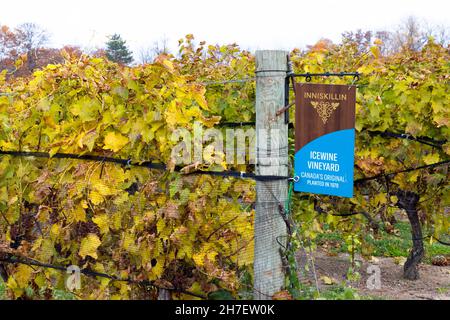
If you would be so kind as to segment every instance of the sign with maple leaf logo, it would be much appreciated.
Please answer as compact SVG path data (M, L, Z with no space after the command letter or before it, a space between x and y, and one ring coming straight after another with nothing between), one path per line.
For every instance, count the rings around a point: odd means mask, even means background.
M353 197L354 151L355 139L355 120L356 86L340 85L298 83L295 85L296 99L295 158L295 175L300 178L294 184L294 191L347 197Z

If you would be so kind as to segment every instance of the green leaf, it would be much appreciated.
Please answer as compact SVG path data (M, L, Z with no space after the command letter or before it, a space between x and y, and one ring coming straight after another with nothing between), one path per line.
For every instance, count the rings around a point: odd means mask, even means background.
M215 291L208 294L208 299L213 300L234 300L233 296L232 295L229 291L222 289Z
M80 118L82 122L86 122L96 120L99 115L99 111L101 110L101 106L97 99L92 99L88 97L83 97L69 108L72 114Z

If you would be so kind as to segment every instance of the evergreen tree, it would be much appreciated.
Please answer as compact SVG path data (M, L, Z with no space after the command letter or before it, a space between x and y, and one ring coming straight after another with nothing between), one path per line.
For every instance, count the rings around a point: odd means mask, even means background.
M106 53L107 58L112 61L123 64L130 64L133 60L132 53L126 45L126 41L122 39L120 35L116 34L112 35L106 44L107 48Z

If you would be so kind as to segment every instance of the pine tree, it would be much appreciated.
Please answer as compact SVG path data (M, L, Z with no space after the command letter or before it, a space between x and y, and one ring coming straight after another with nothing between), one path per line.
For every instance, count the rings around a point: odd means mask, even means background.
M106 44L107 48L106 53L107 58L112 61L123 64L130 64L133 60L132 51L130 51L126 45L126 41L122 39L119 34L115 34L111 36Z

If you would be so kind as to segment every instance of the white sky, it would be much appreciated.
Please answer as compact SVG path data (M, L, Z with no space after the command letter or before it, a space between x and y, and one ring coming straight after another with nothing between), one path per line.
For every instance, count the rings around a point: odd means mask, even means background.
M136 53L142 48L151 46L154 42L165 37L169 40L169 45L172 50L176 48L178 39L189 33L193 33L196 41L205 40L209 43L225 44L236 42L244 49L290 49L314 43L323 37L339 42L342 31L361 29L379 30L393 28L409 15L413 15L432 24L443 25L450 29L450 0L306 0L224 0L220 1L194 0L163 0L155 1L133 0L58 0L22 0L18 1L0 0L0 23L13 27L24 22L35 22L51 33L51 46L60 46L66 44L79 45L84 48L101 47L106 40L106 36L118 32Z

